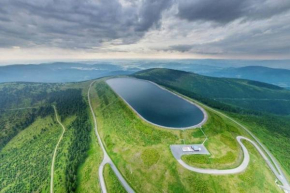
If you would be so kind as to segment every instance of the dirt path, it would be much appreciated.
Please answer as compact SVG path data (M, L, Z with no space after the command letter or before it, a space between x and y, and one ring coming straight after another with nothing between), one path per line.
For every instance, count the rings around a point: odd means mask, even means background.
M61 125L62 129L63 130L61 135L59 139L57 144L56 145L53 155L51 167L51 173L50 188L50 193L53 193L54 191L53 192L54 176L54 170L55 160L57 152L58 147L62 139L66 129L65 128L61 122L60 121L58 117L58 115L57 110L55 106L53 106L55 113L55 115L57 122Z

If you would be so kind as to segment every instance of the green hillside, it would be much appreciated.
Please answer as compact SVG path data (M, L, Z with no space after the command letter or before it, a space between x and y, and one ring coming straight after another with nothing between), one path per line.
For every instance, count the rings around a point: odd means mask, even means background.
M192 172L182 167L172 155L169 147L171 144L194 143L203 143L204 137L199 129L179 130L171 130L158 127L148 123L143 120L127 106L125 102L119 98L105 82L105 80L100 80L95 83L95 93L92 95L95 101L94 108L98 122L98 129L107 151L110 156L122 174L136 192L240 192L246 191L259 193L262 188L268 192L280 192L275 183L275 178L258 152L254 149L252 145L245 143L249 150L252 161L246 171L235 175L206 175ZM194 159L184 158L187 163L191 165L198 165L200 161L207 159L211 161L203 163L202 167L211 168L231 168L235 167L241 163L241 150L236 140L235 136L242 135L251 138L247 133L236 124L224 117L217 114L205 106L203 106L206 110L209 116L209 120L202 128L209 138L206 142L205 145L212 154L204 158L196 158L193 154L189 157Z
M278 87L264 83L252 81L235 79L221 78L215 78L203 76L192 73L166 69L151 69L136 73L134 76L138 78L149 80L173 90L191 98L195 99L208 105L223 111L227 114L239 121L248 127L267 147L271 151L284 167L284 168L290 175L290 150L290 143L288 142L290 137L290 121L288 113L290 106L288 103L290 99L290 91L282 89ZM251 105L246 105L242 102L244 98L247 98ZM275 99L282 99L286 101L278 101ZM281 114L280 109L285 116L275 114Z
M246 67L234 68L227 68L215 71L216 72L208 73L208 75L218 77L239 78L253 80L264 82L271 84L278 85L282 87L289 87L290 85L290 70L288 69L271 68L262 66L244 66Z
M220 105L214 101L217 101L228 104L233 106L250 109L250 110L266 112L285 115L290 115L290 91L276 86L260 82L239 79L219 78L209 77L183 71L164 69L151 69L139 72L133 75L138 78L146 79L175 90L181 93L215 106L215 107L226 108L225 105ZM213 99L209 101L204 98Z

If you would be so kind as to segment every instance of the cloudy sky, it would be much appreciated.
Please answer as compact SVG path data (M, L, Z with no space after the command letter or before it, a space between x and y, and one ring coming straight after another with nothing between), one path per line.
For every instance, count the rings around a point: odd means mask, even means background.
M284 0L28 0L0 0L0 61L4 62L32 60L49 60L119 58L206 58L263 59L290 59L290 0Z

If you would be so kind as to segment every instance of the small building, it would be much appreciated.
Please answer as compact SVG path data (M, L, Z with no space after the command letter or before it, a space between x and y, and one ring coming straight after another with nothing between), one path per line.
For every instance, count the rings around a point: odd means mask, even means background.
M201 148L195 145L192 145L191 147L193 151L201 151Z
M182 151L185 152L190 152L195 151L189 146L184 146L183 148L182 146Z

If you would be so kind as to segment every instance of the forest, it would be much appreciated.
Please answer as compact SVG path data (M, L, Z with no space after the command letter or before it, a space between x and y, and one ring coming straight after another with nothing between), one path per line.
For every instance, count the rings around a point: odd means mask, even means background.
M83 97L81 89L71 88L65 85L60 89L59 84L21 83L13 83L9 84L2 84L0 87L0 102L1 106L0 113L0 155L1 161L0 168L1 172L0 187L1 192L45 192L49 190L50 170L53 149L60 134L60 125L56 122L54 111L51 105L55 105L62 122L75 117L67 126L68 133L72 133L66 138L68 146L64 164L65 181L62 182L67 192L75 192L77 185L77 175L78 169L87 156L87 152L91 141L90 137L91 125L88 115L88 111L86 102Z
M68 152L66 160L65 177L66 177L65 181L66 191L69 192L75 192L77 188L77 172L78 168L84 161L87 156L87 152L89 148L91 140L90 137L91 125L88 113L87 105L82 96L81 89L70 89L63 91L58 91L50 94L49 103L55 103L62 121L71 116L75 116L76 117L68 127L67 129L71 131L72 134L70 140L70 144L68 148Z

